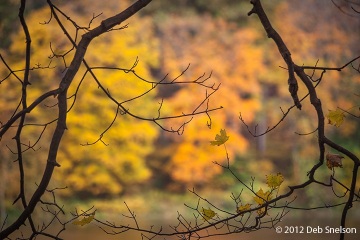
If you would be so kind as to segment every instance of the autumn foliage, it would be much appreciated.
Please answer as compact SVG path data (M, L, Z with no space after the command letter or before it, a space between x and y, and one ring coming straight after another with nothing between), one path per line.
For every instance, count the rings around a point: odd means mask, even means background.
M139 61L136 67L136 74L150 81L164 73L170 80L179 75L191 64L182 77L182 81L192 80L204 74L211 75L211 84L218 85L221 89L210 104L214 106L223 106L226 110L212 113L212 130L205 125L209 120L206 116L194 118L186 128L186 134L180 137L166 134L162 136L168 143L157 144L155 140L159 137L160 129L150 123L132 120L120 113L116 114L116 105L110 105L89 74L84 69L70 91L78 94L69 99L70 102L76 102L69 113L68 122L69 133L59 154L62 162L58 181L65 179L65 185L69 187L69 193L76 192L111 195L118 194L124 191L124 187L146 181L152 176L155 169L170 177L174 181L188 185L208 182L223 171L213 161L221 162L225 159L207 143L223 127L233 139L227 145L228 154L234 157L250 151L248 138L238 119L240 113L246 122L257 124L259 116L267 120L263 123L262 128L269 126L278 120L281 112L273 108L283 103L269 101L267 96L275 96L286 101L288 97L287 91L280 81L285 72L280 69L274 75L273 70L276 65L276 53L265 40L265 36L251 25L239 27L237 24L205 14L186 17L179 15L164 16L166 20L161 21L145 16L135 16L123 30L115 31L95 40L86 58L91 66L120 66L126 69L130 69L138 57ZM32 85L28 96L30 101L38 96L43 91L57 85L55 81L49 82L44 79L53 79L62 75L65 68L64 64L72 57L72 53L62 58L56 57L72 48L58 27L45 23L49 17L48 9L44 7L30 14L28 20L32 37L32 66L37 70L31 72L30 78ZM305 25L299 21L300 15L285 15L287 22L296 26L296 41L302 41L307 44L297 44L293 41L289 41L295 59L300 58L313 65L318 59L321 64L334 64L349 57L351 52L342 51L341 46L354 44L355 37L343 38L347 33L345 29L329 27L329 31L337 31L327 35L332 41L341 44L333 45L317 28L331 26L321 22ZM207 93L198 87L180 87L174 90L161 88L153 90L142 99L125 105L130 109L150 117L155 116L161 96L166 96L163 111L172 114L182 113L196 106ZM148 83L136 80L135 76L125 72L98 68L93 70L108 90L116 97L125 101L146 91L151 87ZM47 105L36 111L31 119L27 120L30 142L34 142L42 130L33 124L51 122L55 115L54 108L48 107L55 103L48 100ZM21 69L23 65L22 58L24 50L22 31L13 33L11 46L7 52L12 56L12 63L15 69ZM81 3L70 3L61 7L71 16L76 16L76 21L85 24L92 10ZM325 107L332 108L339 106L347 108L356 104L349 95L333 98L331 94L326 94ZM297 121L295 127L305 131L312 129L312 123L303 117ZM340 76L332 73L332 83L325 91L331 93L343 81ZM161 166L153 169L145 161L157 161L154 152L159 153L165 161ZM329 122L340 125L342 111L329 112ZM19 101L14 94L2 109L2 113L7 113ZM280 31L286 39L294 34L293 28L280 24ZM288 12L289 3L283 2L276 8L275 12ZM16 87L12 81L5 81L2 89L9 88L16 94ZM351 131L355 126L349 121L344 128L343 134L351 135ZM107 133L102 136L102 132L114 118L119 118ZM114 5L108 5L102 10L109 15L114 9ZM83 8L85 12L81 15L75 14L77 8ZM323 53L333 52L331 60L328 56L320 58ZM359 84L357 80L348 78L349 84ZM313 49L320 41L324 42L320 48ZM168 121L168 126L176 125L177 121ZM45 143L48 135L45 133L41 140ZM300 146L300 152L304 150L310 146ZM76 88L86 85L86 91ZM2 122L6 119L7 114L2 114ZM312 55L300 55L313 51ZM145 160L148 155L153 159ZM272 154L270 148L266 153ZM158 74L154 76L154 68Z
M317 162L318 138L314 133L318 130L317 113L310 104L308 90L302 85L297 93L302 104L301 111L295 112L294 97L290 94L287 80L289 70L274 42L270 41L258 21L233 12L241 9L221 6L243 6L244 2L228 0L225 4L214 0L214 6L204 5L202 1L181 1L177 9L165 2L154 3L155 7L164 6L168 11L156 11L150 7L93 40L75 77L66 97L67 106L66 131L57 154L59 167L50 185L54 189L61 189L56 196L65 201L92 199L114 199L154 189L167 193L184 193L193 187L206 191L236 189L233 185L243 178L252 179L248 198L233 197L236 206L229 211L222 212L213 206L198 205L193 208L197 224L215 224L223 212L234 219L249 216L255 208L255 219L269 216L270 202L282 197L284 183L291 185L300 183ZM267 4L272 21L291 52L291 56L315 87L325 113L326 135L340 142L356 155L360 153L359 138L359 59L354 58L360 51L357 21L350 21L350 16L339 14L339 9L322 1L308 0L306 5L300 1L278 1L274 4ZM24 84L18 76L25 73L24 66L30 61L26 100L31 103L44 93L58 87L61 79L66 75L82 35L128 6L133 1L112 1L106 4L93 1L67 1L60 3L57 10L68 32L56 25L55 16L47 5L34 6L25 17L31 37L31 59L27 60L24 32L20 25L15 26L0 49L0 131L6 122L17 114L25 96L18 93L24 90ZM42 166L48 164L47 156L58 119L58 92L53 97L46 99L23 120L22 137L21 145L15 136L20 120L14 123L7 134L0 138L0 180L2 185L0 202L6 209L17 210L9 199L19 199L18 184L17 152L20 144L24 150L27 183L31 183L29 190L35 190L42 175ZM349 185L353 170L347 157L328 150L323 159L325 163L316 175L320 182L336 173L339 180ZM95 211L74 215L73 225L84 226L96 221ZM309 190L299 201L306 204L307 199L323 193ZM201 201L206 202L195 190L191 190ZM136 220L135 216L126 204L132 218ZM332 66L323 69L317 66Z

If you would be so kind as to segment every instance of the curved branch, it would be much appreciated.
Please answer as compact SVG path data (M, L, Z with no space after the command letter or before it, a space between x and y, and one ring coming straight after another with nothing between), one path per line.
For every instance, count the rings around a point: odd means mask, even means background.
M47 162L43 176L39 185L32 196L27 206L15 222L0 232L0 240L5 238L21 226L29 217L34 210L41 197L44 193L51 179L55 166L61 166L56 162L58 149L64 132L66 128L67 104L67 91L78 70L86 52L88 46L94 38L106 32L115 26L121 23L125 20L129 18L152 1L150 0L138 0L132 5L120 13L103 21L100 25L87 33L83 35L76 50L74 57L65 75L61 81L59 86L58 105L58 114L59 116L56 128L53 135L50 145ZM48 0L49 7L54 5Z
M288 67L289 79L288 77L289 91L293 99L294 103L300 111L302 107L297 94L298 88L297 80L296 80L294 72L294 64L291 57L291 54L281 37L277 32L272 26L267 16L262 7L260 0L251 0L250 2L253 6L252 10L248 13L248 17L249 16L254 13L258 16L267 34L268 38L272 38L276 44L281 55Z

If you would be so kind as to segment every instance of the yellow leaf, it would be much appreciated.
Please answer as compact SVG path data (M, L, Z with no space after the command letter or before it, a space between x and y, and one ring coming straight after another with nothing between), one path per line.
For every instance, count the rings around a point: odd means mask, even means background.
M225 143L229 138L230 137L226 135L226 131L225 129L221 129L220 131L220 135L218 134L216 135L215 140L216 141L210 141L210 144L215 146L215 145L219 146Z
M269 191L265 192L264 192L261 187L260 190L257 192L255 198L254 196L254 201L258 203L260 205L264 204L266 200L267 201L268 201L272 199L271 193Z
M76 225L83 226L89 224L94 218L95 212L93 212L90 216L86 217L82 218L84 219L74 221L73 224Z
M242 205L237 208L237 213L240 213L244 211L250 210L251 206L251 204L245 204L247 205ZM243 215L242 213L241 215Z
M337 127L339 127L343 122L345 117L344 112L339 109L338 109L334 111L333 110L329 110L329 112L327 116L326 116L328 119L328 123Z
M326 158L327 161L326 164L329 169L333 169L334 167L338 167L342 168L342 160L344 157L338 154L333 154L327 153Z
M209 208L210 209L206 209L202 208L202 215L204 219L205 220L207 221L213 218L216 214L214 211Z
M268 186L272 189L276 189L277 188L281 185L284 180L284 178L282 174L280 173L275 174L277 175L269 174L271 175L266 175L266 182Z

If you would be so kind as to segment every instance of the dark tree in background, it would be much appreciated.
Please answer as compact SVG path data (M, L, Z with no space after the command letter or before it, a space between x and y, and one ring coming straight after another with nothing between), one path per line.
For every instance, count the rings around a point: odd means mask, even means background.
M310 114L313 128L310 132L295 133L302 138L312 136L316 138L316 146L311 166L306 173L288 184L283 174L266 173L266 189L258 188L258 179L240 176L230 154L236 142L231 143L232 135L222 128L214 140L210 139L205 143L218 150L223 158L221 162L209 154L209 161L214 161L214 166L227 173L242 191L231 193L233 211L209 200L194 188L189 190L198 200L194 203L185 205L192 215L178 214L175 225L164 228L160 226L143 227L136 214L136 210L124 203L128 212L123 215L127 222L113 222L97 216L96 206L80 212L76 210L70 217L65 215L65 208L59 201L57 195L66 187L50 185L58 168L64 167L60 156L70 156L70 153L59 153L68 130L69 116L74 112L79 114L80 125L92 125L88 121L91 117L97 119L98 125L90 127L100 129L98 137L94 140L86 139L86 131L78 132L84 147L101 144L107 147L106 135L121 122L131 118L137 121L137 125L122 126L131 130L141 126L146 135L152 134L148 125L138 125L144 122L150 123L164 132L182 136L200 118L209 129L216 124L215 113L226 115L227 110L210 102L222 88L219 83L211 82L212 74L198 74L197 64L192 62L173 76L162 72L153 65L151 69L157 80L148 79L140 68L141 56L136 56L131 67L118 66L117 62L108 62L99 56L92 57L88 52L100 49L102 39L110 49L111 38L106 35L122 33L133 26L126 22L138 12L149 17L169 3L171 7L176 3L156 2L147 6L152 0L138 0L119 13L99 21L101 14L94 14L85 25L81 25L61 7L48 0L48 21L38 23L47 26L54 22L66 38L67 49L60 50L49 41L50 54L48 66L32 62L33 56L39 53L32 51L32 44L42 43L46 39L30 33L26 15L27 1L21 0L19 6L19 19L25 39L24 65L19 69L7 54L0 52L1 68L1 106L15 101L4 86L18 90L17 103L12 109L1 110L0 136L1 148L16 158L11 164L8 156L0 156L1 175L6 176L6 166L16 163L17 175L12 176L18 183L17 196L13 201L14 205L21 203L22 208L15 220L10 222L7 216L0 224L0 239L12 239L15 233L25 228L27 232L22 239L33 239L40 235L52 239L62 239L61 235L69 224L82 225L94 223L107 234L115 235L131 231L139 234L139 239L197 239L255 231L266 228L279 230L279 224L292 209L311 211L328 208L342 207L341 215L337 216L341 228L346 230L339 233L339 239L345 239L355 229L347 222L350 211L357 212L360 195L358 172L360 162L358 153L331 135L331 128L347 124L345 117L350 118L359 124L359 105L349 109L343 109L340 101L337 109L324 109L323 103L328 100L320 88L331 85L332 73L358 78L360 74L360 56L357 48L353 53L353 47L341 46L342 52L350 51L351 59L344 59L340 66L303 65L302 59L294 59L290 45L297 48L298 56L303 57L316 53L301 52L302 43L296 44L296 29L288 29L294 32L294 39L286 40L268 15L260 0L253 0L248 3L228 0L220 3L228 11L235 9L228 17L230 22L239 22L246 16L237 12L244 11L244 7L249 8L248 17L257 19L256 27L261 27L268 38L269 56L263 57L267 62L262 65L272 66L274 60L286 74L286 78L279 80L288 89L287 94L291 104L285 109L280 107L278 119L262 129L254 122L249 123L241 108L238 121L249 135L256 138L270 137L294 114ZM316 187L329 190L329 203L321 203L314 207L296 205L297 194ZM169 45L177 56L184 55L183 49L192 48L191 44L180 48L176 38L186 38L201 30L195 27L183 34L180 21L178 31L164 24L162 29L155 30L165 39L167 34L174 38ZM97 95L102 96L113 109L110 122L102 123L106 118L96 114L103 110L97 99L82 97L82 92L89 91L88 77L94 83ZM205 1L179 1L179 7L168 11L179 11L188 4L193 4L199 13L216 16L220 10ZM359 20L360 3L334 0L332 4L342 13L354 16L354 22ZM185 86L201 89L193 92L196 97L184 94L189 99L190 105L183 96L175 103L169 103L179 109L176 113L166 107L168 95L181 92ZM262 80L261 98L265 101L275 98L279 89L269 80ZM28 163L36 166L41 177L38 183L28 182ZM242 99L250 103L256 91L250 86L247 90L239 89ZM345 161L351 168L351 174L345 181L337 176ZM240 58L233 61L246 77L250 66L244 64L245 60ZM1 25L3 32L10 31L14 17L10 11L8 20ZM126 185L127 179L109 167L113 178ZM127 141L141 142L145 146L149 140L139 133L134 138ZM39 154L38 141L47 140L46 154ZM130 160L122 167L132 175L137 175ZM95 192L106 195L101 189L112 184L110 180L102 186L92 186ZM37 220L36 210L49 216L46 220ZM359 91L350 87L347 93L359 98ZM7 37L0 46L7 49L11 44ZM164 58L161 63L172 67L174 63ZM98 169L93 171L87 167L93 178L100 173ZM311 28L305 24L299 20L299 28ZM233 47L244 43L223 42ZM132 89L139 89L131 96L126 94ZM87 155L89 160L98 153L93 152ZM151 97L156 90L160 100ZM130 82L130 86L127 91L121 88ZM137 38L147 37L145 30ZM57 61L62 66L53 66L52 61ZM125 77L114 77L119 72L123 73ZM289 123L289 129L295 132L296 128ZM84 182L93 184L93 179L85 179ZM36 79L52 78L40 83ZM327 167L328 173L325 177L322 171ZM46 4L29 6L35 9ZM55 232L52 225L61 225ZM355 127L349 135L359 132ZM47 115L40 123L37 118ZM187 105L191 106L184 111L182 107ZM145 20L138 25L148 25ZM150 100L155 100L152 106L148 104ZM313 7L321 7L317 1ZM113 136L121 142L121 136ZM39 88L34 95L33 87ZM224 121L227 126L235 124ZM14 3L6 1L9 7ZM146 39L148 45L152 44L150 40ZM215 47L206 51L216 51ZM258 55L254 52L254 62ZM116 193L126 190L116 189ZM88 192L82 192L83 196L87 196ZM284 22L281 28L287 28ZM125 53L119 50L119 56ZM173 30L168 33L164 29ZM114 82L106 82L111 78ZM199 139L194 144L199 145Z

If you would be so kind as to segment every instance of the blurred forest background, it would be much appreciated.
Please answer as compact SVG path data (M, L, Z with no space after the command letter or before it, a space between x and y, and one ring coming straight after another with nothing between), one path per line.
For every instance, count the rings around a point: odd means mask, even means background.
M189 68L180 79L185 81L194 80L203 75L211 75L210 82L221 86L210 102L211 107L224 106L222 110L211 113L212 129L207 128L208 116L197 116L186 127L183 135L167 133L154 124L135 120L125 115L119 116L110 130L95 145L83 146L97 140L116 115L116 107L103 96L90 76L85 77L78 93L75 105L68 115L68 130L61 145L58 162L62 165L56 171L51 187L68 187L57 192L57 197L69 207L85 208L94 205L101 213L122 211L124 199L134 211L145 212L159 211L165 214L170 210L175 213L177 206L190 199L187 189L193 187L203 195L210 194L213 200L229 204L231 192L239 192L242 185L212 161L223 162L227 159L224 148L209 145L221 128L225 129L230 137L227 148L232 165L242 179L250 181L253 175L256 184L264 183L265 174L281 172L285 177L285 186L306 179L306 173L317 160L317 135L301 135L315 130L314 113L309 106L309 101L305 100L302 111L294 110L276 130L260 138L253 138L239 119L240 113L251 128L263 131L277 123L283 115L280 106L284 111L293 104L288 92L287 75L284 64L273 41L268 39L257 18L246 16L251 7L248 0L180 0L176 1L156 0L126 23L128 28L112 32L94 41L85 57L90 66L105 66L131 68L138 56L139 62L135 72L147 80L160 80L168 73L168 79L176 78L190 63ZM344 14L328 0L275 0L263 2L273 24L289 47L294 61L298 64L339 67L360 54L360 18ZM31 6L26 16L32 39L32 66L38 69L30 72L29 103L46 90L56 88L64 68L63 58L50 58L52 51L63 54L72 47L56 24L40 24L49 21L50 13L44 1L28 1ZM191 111L205 96L205 90L193 85L177 85L170 87L159 87L141 99L128 104L128 108L145 116L156 116L160 101L164 99L162 114L167 115ZM58 109L50 107L54 102L49 101L27 119L26 135L31 145L43 135L33 150L26 153L27 180L35 186L42 174L47 152L47 146L54 126L49 124L42 135L43 125L53 120ZM360 78L348 68L340 72L327 72L318 89L325 111L339 107L351 112L358 111L360 102ZM25 40L17 18L17 1L3 0L0 4L0 52L15 69L24 69ZM11 216L17 214L17 205L11 205L18 192L18 168L11 150L14 145L9 134L2 142L0 150L0 204L2 221L6 213ZM93 24L127 7L131 1L94 1L62 1L59 7L81 26L87 26L93 15L103 13ZM114 96L125 101L150 88L151 84L143 82L128 74L106 70L96 70L99 78ZM328 125L327 131L336 142L340 142L356 154L360 155L360 121L347 115L344 124L339 127ZM5 123L19 103L21 87L13 77L0 85L0 121ZM315 187L306 189L299 195L295 203L311 207L326 202L326 194ZM351 170L344 159L344 168L335 173L344 182L350 181ZM318 175L319 179L327 179L332 172L324 166ZM164 125L176 128L180 124L178 120L168 120ZM0 79L5 78L8 73L3 64L0 68ZM82 69L70 92L74 92L81 79ZM300 97L304 96L304 87L300 85ZM348 6L341 5L346 12Z

